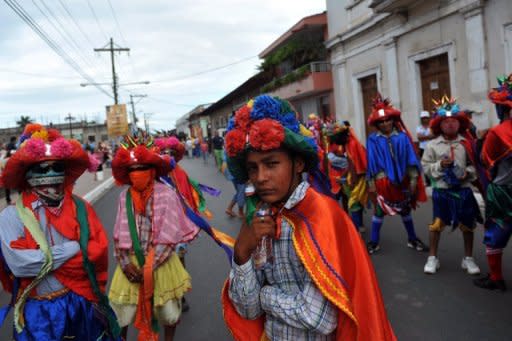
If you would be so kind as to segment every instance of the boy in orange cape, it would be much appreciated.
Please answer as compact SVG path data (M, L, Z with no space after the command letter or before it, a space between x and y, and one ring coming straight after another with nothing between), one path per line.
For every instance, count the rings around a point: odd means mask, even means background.
M241 180L251 180L256 189L256 194L248 204L247 218L241 229L234 247L233 267L223 291L224 318L236 341L280 339L392 340L396 339L387 317L375 274L364 245L350 219L334 200L314 189L319 176L316 144L314 140L303 135L296 114L287 102L262 94L235 114L235 125L226 136L226 147L230 172ZM302 172L309 172L311 183L302 180Z

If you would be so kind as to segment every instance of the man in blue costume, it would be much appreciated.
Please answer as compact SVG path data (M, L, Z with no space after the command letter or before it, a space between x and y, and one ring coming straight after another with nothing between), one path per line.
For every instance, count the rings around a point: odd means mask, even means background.
M372 221L371 239L368 244L368 250L371 255L379 250L380 231L385 215L401 215L408 237L407 246L418 251L426 251L427 247L416 235L410 209L416 208L417 201L426 202L426 194L421 174L421 166L414 149L410 135L407 131L400 117L401 113L391 105L388 99L383 100L380 93L373 102L373 110L368 120L369 124L377 127L377 132L373 133L368 137L367 144L368 167L367 172L368 187L369 195L375 206L375 211Z

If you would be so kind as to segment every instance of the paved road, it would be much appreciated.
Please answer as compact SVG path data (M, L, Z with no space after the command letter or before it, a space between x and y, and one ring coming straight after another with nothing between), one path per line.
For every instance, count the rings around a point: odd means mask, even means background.
M460 263L463 253L462 237L459 231L443 233L440 247L441 271L433 276L428 276L423 273L423 268L427 255L407 248L405 231L399 218L391 217L386 220L382 230L381 252L373 256L375 266L390 319L399 340L512 340L512 324L507 317L512 307L512 291L505 293L490 292L474 287L469 276L460 269ZM226 263L221 252L203 236L198 242L192 245L188 262L193 281L194 288L190 298L193 308L185 316L178 332L179 340L230 340L219 317L221 310L218 298L219 292L203 291L211 285L217 289L227 273ZM212 184L224 191L221 200L208 199L208 203L215 215L215 223L234 236L239 220L226 218L223 214L225 204L233 193L233 189L215 169L211 164L205 168L200 160L183 160L182 165L192 176L207 184ZM428 238L427 224L430 222L432 205L428 203L422 206L414 215L419 236L426 242ZM475 234L475 257L484 272L487 268L485 261L485 252L482 242L482 230ZM509 280L508 284L512 289L512 257L510 252L506 252L504 273ZM365 223L369 228L371 216L366 214Z
M382 251L373 258L389 316L399 340L512 340L512 325L508 317L512 303L512 291L504 294L484 291L473 286L468 275L459 268L463 250L462 239L458 231L451 233L447 231L443 234L440 247L441 271L433 276L424 275L422 271L427 255L410 250L405 246L406 235L399 219L388 217L382 230ZM203 234L192 243L187 260L187 267L193 279L193 290L187 296L192 309L184 314L175 339L196 341L209 340L231 340L223 321L219 299L221 286L229 271L227 260L223 252ZM207 198L208 206L214 214L213 225L234 236L240 224L239 219L226 217L223 212L234 191L232 187L213 166L213 160L205 167L201 160L185 160L180 163L192 176L206 184L214 186L223 191L220 199ZM109 192L94 205L110 236L117 207L116 203L120 189L116 188ZM431 205L427 204L414 213L419 236L427 241L426 227L430 220ZM482 270L486 270L484 249L481 243L482 235L480 230L476 235L475 257ZM508 284L512 288L512 258L507 251L505 258L505 274L509 279ZM0 340L7 340L11 330L6 323L0 332ZM369 227L370 216L366 214L365 221ZM136 340L132 331L129 340ZM7 299L3 294L2 303Z

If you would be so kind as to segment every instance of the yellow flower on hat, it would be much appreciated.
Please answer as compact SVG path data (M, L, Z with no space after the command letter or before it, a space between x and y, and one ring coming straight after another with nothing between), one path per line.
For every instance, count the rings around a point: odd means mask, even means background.
M43 129L44 130L40 130L33 133L31 137L33 138L37 138L42 140L46 142L48 141L48 133L47 131Z

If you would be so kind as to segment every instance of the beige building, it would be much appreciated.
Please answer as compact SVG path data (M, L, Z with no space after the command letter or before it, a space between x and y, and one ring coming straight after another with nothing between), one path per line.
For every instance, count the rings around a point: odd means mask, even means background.
M71 125L68 123L53 124L46 127L57 129L64 137L69 138L71 137L78 140L83 143L90 141L97 142L104 141L108 141L109 139L106 123L94 123L83 121L78 122L73 122ZM22 129L18 127L8 128L0 129L0 143L7 143L12 136L18 138L22 134Z
M379 90L383 96L392 98L393 104L401 110L406 125L413 131L419 123L419 111L432 109L432 98L439 98L445 94L455 97L462 106L483 113L472 118L479 128L486 128L497 123L493 108L487 99L487 91L496 84L496 76L512 72L512 0L327 0L327 7L329 36L326 45L330 52L333 76L337 118L350 121L360 137L367 136L368 129L366 121L371 109L371 100Z

